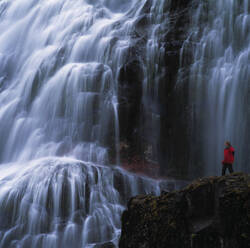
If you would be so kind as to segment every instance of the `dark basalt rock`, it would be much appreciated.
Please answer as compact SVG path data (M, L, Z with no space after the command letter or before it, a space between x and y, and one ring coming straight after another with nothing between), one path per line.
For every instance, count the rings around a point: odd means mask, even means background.
M201 179L194 182L181 191L177 191L170 193L165 193L158 197L154 196L138 196L131 199L128 204L128 209L123 213L122 220L122 232L119 245L120 248L223 248L250 248L250 175L235 173L231 175L222 177L213 177Z

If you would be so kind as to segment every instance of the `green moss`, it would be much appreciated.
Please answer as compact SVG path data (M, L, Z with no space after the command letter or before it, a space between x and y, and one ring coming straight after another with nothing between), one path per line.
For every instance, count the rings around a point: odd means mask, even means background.
M198 234L192 233L191 235L191 239L194 239L197 235Z
M248 237L249 236L245 233L242 233L241 236L242 238L247 239Z

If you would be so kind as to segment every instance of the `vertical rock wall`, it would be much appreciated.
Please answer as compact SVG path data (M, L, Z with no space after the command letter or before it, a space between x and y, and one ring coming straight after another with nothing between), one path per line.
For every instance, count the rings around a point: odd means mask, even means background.
M162 22L161 27L164 31L158 39L159 47L164 50L164 55L163 62L160 66L164 67L164 73L159 75L158 84L158 91L153 93L158 95L156 102L148 102L148 109L151 109L146 115L152 115L159 116L158 126L154 127L150 126L146 123L143 102L143 85L144 81L143 66L145 62L145 56L147 41L150 37L147 36L147 30L151 24L150 20L152 1L147 1L144 10L135 28L135 36L133 45L127 59L127 63L120 69L119 80L119 101L120 105L119 109L120 125L121 155L122 161L131 163L135 157L140 161L137 163L151 163L161 166L155 169L161 174L176 175L186 175L188 171L189 151L188 149L189 145L188 141L190 135L188 127L188 82L178 84L178 73L180 66L180 55L182 46L188 34L187 32L189 23L191 1L165 1L164 4L163 14L167 20ZM145 133L151 135L151 137L146 137ZM159 137L153 133L159 132ZM156 143L155 148L151 143ZM160 130L151 130L155 128ZM185 78L180 79L185 81Z

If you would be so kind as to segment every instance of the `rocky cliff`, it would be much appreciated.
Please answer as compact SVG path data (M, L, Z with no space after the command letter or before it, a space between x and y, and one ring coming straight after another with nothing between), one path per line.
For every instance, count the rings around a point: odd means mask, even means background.
M218 177L211 177L197 180L181 191L175 191L170 193L164 192L158 197L150 195L146 196L138 196L131 199L128 204L128 209L123 213L122 220L122 232L119 247L122 248L223 248L246 248L250 247L250 175L236 173L228 176Z

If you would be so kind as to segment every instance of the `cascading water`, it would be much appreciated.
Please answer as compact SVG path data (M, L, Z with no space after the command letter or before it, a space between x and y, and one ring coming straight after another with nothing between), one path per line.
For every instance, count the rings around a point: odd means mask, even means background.
M0 159L0 248L23 247L99 247L102 243L112 241L116 246L120 228L120 217L127 199L133 195L141 193L160 193L159 182L128 174L121 170L103 166L111 163L109 154L116 154L115 164L119 164L119 135L117 89L119 70L126 60L134 30L134 25L148 5L152 5L151 11L158 10L162 1L132 0L128 1L118 0L77 0L73 1L69 0L2 0L0 4ZM146 57L157 62L156 45L151 38L147 51L152 51ZM148 31L152 38L157 35L158 26ZM147 78L151 77L146 69ZM155 66L155 73L159 70Z
M200 147L196 151L202 151L201 159L194 160L193 162L198 168L199 162L204 163L200 166L203 168L203 174L209 175L220 174L221 169L220 162L223 157L223 152L224 142L227 140L231 141L236 150L236 170L249 171L248 161L250 152L249 139L249 97L250 63L250 5L248 0L216 1L200 1L197 8L192 13L192 20L190 33L188 39L184 42L181 59L184 64L186 59L190 59L188 51L190 43L193 48L193 63L191 66L189 74L190 102L193 109L193 126L194 138L191 145Z
M157 152L159 148L160 124L159 96L159 82L165 72L164 61L164 55L165 51L164 44L161 40L165 33L167 29L166 27L169 22L169 18L168 13L164 13L164 8L166 4L166 1L158 1L157 4L152 5L149 17L150 21L153 25L148 34L148 40L146 46L146 56L144 70L143 93L142 97L143 115L143 122L142 126L144 126L143 135L144 141L147 145L146 150L148 153L150 159L156 161L158 160Z
M106 165L119 165L120 133L118 110L120 72L132 54L136 61L135 65L141 65L143 77L141 88L141 111L140 142L145 144L143 152L149 150L149 159L158 161L157 154L161 132L164 128L159 104L164 96L160 87L166 73L166 38L172 22L168 9L173 1L164 0L39 0L1 0L0 5L0 220L0 248L21 247L99 247L104 243L111 241L116 246L120 231L120 216L129 197L141 193L160 194L161 182L129 174L118 168ZM250 153L247 127L250 123L248 92L250 49L250 5L247 0L191 1L196 6L191 15L192 21L188 39L184 42L181 52L181 64L186 65L185 60L190 60L190 47L192 47L193 63L188 67L189 101L193 111L192 119L193 145L198 147L205 166L204 174L218 173L224 140L231 140L236 149L236 163L240 169L248 170L245 165ZM180 74L178 86L183 82ZM200 161L193 161L197 166Z
M120 222L121 214L124 209L124 205L131 195L142 193L149 193L160 194L160 185L154 181L127 174L125 172L106 167L95 166L90 164L84 164L80 161L68 158L60 158L52 157L36 160L22 164L2 165L1 169L0 186L0 247L6 248L17 247L42 247L46 248L65 247L101 247L102 243L112 241L116 245L120 230Z
M122 61L122 53L126 43L122 46L117 44L123 40L115 41L120 29L114 29L122 15L113 13L102 4L88 4L82 1L39 1L20 1L10 2L6 1L2 4L0 48L2 80L1 105L1 133L2 141L1 162L18 161L24 161L50 155L71 155L84 160L97 162L101 164L107 163L107 149L118 134L116 128L109 128L117 126L116 109L116 87L115 83L116 69Z

